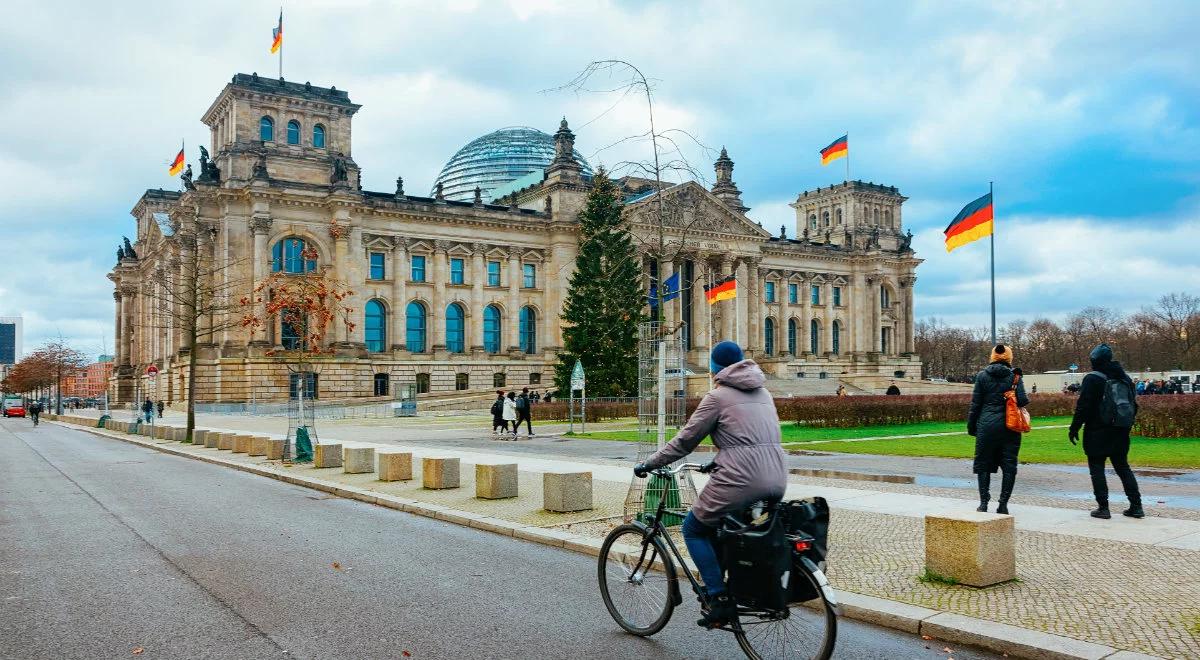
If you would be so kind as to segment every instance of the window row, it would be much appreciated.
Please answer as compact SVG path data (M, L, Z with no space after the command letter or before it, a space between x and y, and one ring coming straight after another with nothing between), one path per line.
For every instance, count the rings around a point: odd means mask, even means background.
M768 355L776 354L777 324L774 318L768 317L764 323L764 352ZM808 352L815 354L820 353L822 334L821 326L819 320L811 319L809 325L809 343ZM789 319L787 323L787 352L793 356L797 354L797 348L799 341L799 334L800 324L794 319ZM832 325L829 350L832 354L839 355L840 349L841 321L835 320Z
M364 313L364 325L365 343L369 352L385 352L388 346L388 315L384 303L375 299L366 302ZM405 307L405 348L411 352L427 352L428 313L425 304L414 300ZM445 320L446 348L453 353L465 353L466 347L465 309L458 303L452 303L446 307ZM483 311L483 349L490 354L501 353L502 329L503 321L500 309L494 305L487 305ZM537 351L537 312L531 307L525 306L520 309L518 316L518 338L520 351L531 355Z
M289 374L289 397L295 401L303 392L303 397L310 400L319 398L318 378L319 374L312 372L303 372ZM390 394L392 375L388 373L375 373L372 377L372 389L374 396L386 396ZM416 392L420 395L431 391L431 378L429 373L417 373L414 378ZM470 374L461 372L455 374L455 389L460 391L470 389ZM492 387L506 387L507 374L503 372L495 372L492 378ZM540 385L542 373L530 372L528 378L528 385Z
M260 120L260 139L265 142L275 142L275 121L269 116L263 116ZM286 143L290 145L299 145L301 141L301 124L296 120L289 120L286 126ZM312 127L311 146L315 148L326 148L326 129L322 124L318 123Z
M769 281L765 283L764 298L766 303L777 303L776 286L775 282ZM787 283L787 290L788 304L798 304L799 298L799 285L794 283ZM814 305L820 305L822 297L820 285L810 285L810 302ZM831 286L832 302L834 306L842 306L842 286Z
M843 213L841 208L836 208L831 216L831 211L822 211L819 219L817 213L810 213L808 217L808 225L810 229L815 230L822 228L829 228L843 225ZM892 215L890 210L873 208L868 211L864 211L864 217L863 224L869 223L876 226L892 227Z

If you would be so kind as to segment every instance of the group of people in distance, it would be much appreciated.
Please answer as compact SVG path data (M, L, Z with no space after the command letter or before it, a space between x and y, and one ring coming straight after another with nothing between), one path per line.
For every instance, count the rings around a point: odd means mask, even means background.
M152 424L155 417L155 413L157 410L157 418L162 419L165 408L165 403L161 399L156 403L147 397L142 404L141 409L143 414L142 418L144 422Z
M551 396L548 391L544 396L536 392L531 394L528 388L524 388L518 396L513 390L506 393L502 390L497 390L497 397L491 407L493 437L504 440L515 440L522 421L526 424L528 438L533 436L531 417L533 404L543 401L550 402Z
M1129 465L1130 433L1137 411L1136 397L1137 389L1107 344L1101 343L1090 354L1092 371L1083 378L1068 435L1071 444L1077 445L1081 428L1083 433L1083 449L1086 456L1097 506L1091 513L1094 518L1111 519L1108 488L1105 476L1105 464L1110 461L1122 484L1130 506L1122 514L1134 518L1143 518L1144 512L1135 475ZM966 431L976 439L973 471L977 476L980 504L977 511L987 512L990 499L991 476L999 469L1003 474L996 512L1006 515L1015 482L1022 433L1009 429L1006 419L1006 392L1014 391L1017 406L1024 408L1029 401L1018 369L1013 368L1013 350L1004 344L998 344L992 349L990 364L976 376Z

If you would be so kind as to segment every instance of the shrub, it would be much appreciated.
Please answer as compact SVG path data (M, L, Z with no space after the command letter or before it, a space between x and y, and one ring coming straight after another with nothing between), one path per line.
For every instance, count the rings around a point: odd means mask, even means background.
M1137 397L1138 409L1133 434L1149 437L1192 438L1200 438L1200 395L1147 395Z

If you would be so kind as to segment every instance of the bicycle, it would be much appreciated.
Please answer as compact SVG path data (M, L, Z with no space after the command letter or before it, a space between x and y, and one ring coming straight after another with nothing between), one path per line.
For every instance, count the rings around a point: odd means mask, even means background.
M659 498L657 509L647 525L636 520L617 527L609 533L601 547L598 563L598 576L602 597L611 616L627 632L640 636L650 636L662 630L670 620L675 607L682 603L677 566L686 566L678 548L662 523L664 513L679 515L680 511L668 511L665 496ZM790 603L783 610L766 610L738 603L736 620L716 629L733 633L742 651L753 660L764 660L777 658L827 660L831 657L836 640L838 606L835 594L823 572L805 553L813 539L790 533L787 537L792 554L788 579L801 581L796 592L816 595L807 601ZM675 468L661 468L651 472L668 480L684 470L703 471L700 464L683 464ZM702 584L687 569L684 574L704 609L708 604ZM728 515L723 526L736 534L748 527Z

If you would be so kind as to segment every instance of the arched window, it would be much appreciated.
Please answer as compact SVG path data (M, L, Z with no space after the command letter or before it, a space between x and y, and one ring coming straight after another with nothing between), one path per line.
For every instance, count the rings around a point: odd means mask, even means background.
M272 248L272 272L300 273L315 271L317 254L315 248L309 248L303 239L295 237L289 237L276 242Z
M274 141L274 121L268 116L263 116L260 120L260 139L263 141Z
M500 352L501 340L501 314L498 308L493 305L489 305L484 309L483 316L483 338L484 348L487 353L495 354Z
M830 213L826 210L823 214L823 226L827 228L830 227Z
M794 356L796 356L798 327L795 319L789 319L787 326L787 346L788 353Z
M840 321L835 320L832 324L831 337L831 352L836 355L840 354L840 330L841 328Z
M453 353L463 353L465 349L465 331L464 324L465 314L462 306L457 303L451 303L446 310L446 337L447 349Z
M815 230L818 227L817 222L817 218L816 214L810 214L809 219L809 224L811 228Z
M325 130L324 126L320 124L316 124L313 128L312 141L312 146L315 148L325 148Z
M418 394L428 393L430 390L430 374L426 373L418 373L416 376L416 388Z
M287 125L286 140L288 145L299 145L300 141L300 123L294 120L290 120Z
M406 308L406 349L411 352L424 352L426 348L426 311L424 305L415 301L409 303ZM421 380L418 375L418 387Z
M373 392L374 396L387 396L389 389L389 375L386 373L376 373L373 377Z
M880 301L882 309L887 309L890 305L890 296L889 291L885 285L880 285Z
M871 213L872 219L872 225L878 225L878 209L873 208Z
M843 213L842 209L838 208L835 213L836 219L836 224L840 226L843 224Z
M810 353L819 354L819 333L820 329L818 320L813 318L810 322Z
M891 214L889 210L884 210L883 214L884 220L884 224L887 228L892 226L891 219Z
M520 309L519 322L519 334L520 350L525 353L532 354L536 352L536 313L532 307L524 307Z
M364 331L366 347L369 352L384 352L386 344L386 307L380 300L372 299L367 302L364 309L365 313Z
M775 320L769 317L765 319L764 326L764 350L767 355L773 355L775 351Z

